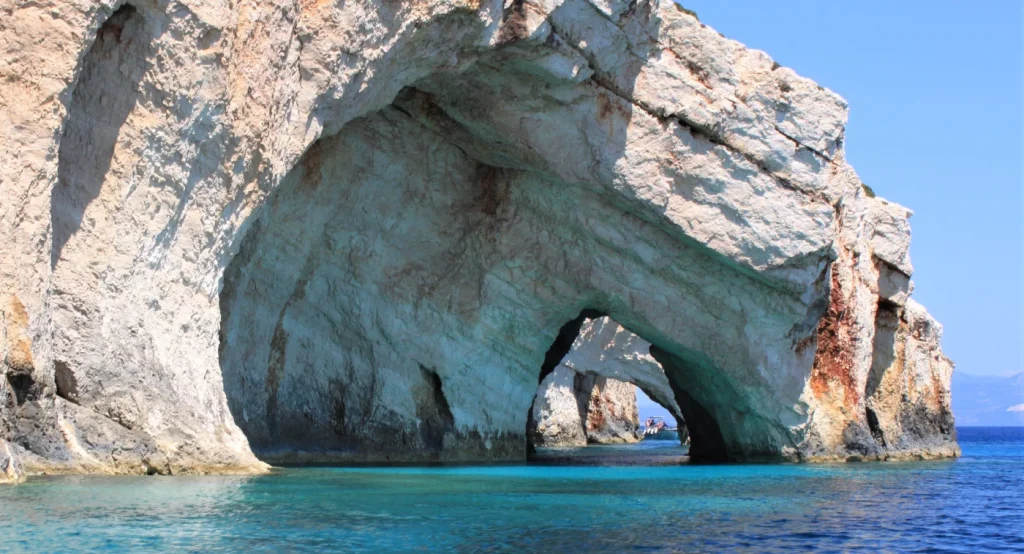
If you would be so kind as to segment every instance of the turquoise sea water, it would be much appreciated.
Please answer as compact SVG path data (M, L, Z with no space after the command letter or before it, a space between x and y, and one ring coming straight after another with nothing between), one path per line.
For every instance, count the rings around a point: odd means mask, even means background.
M268 552L534 552L819 551L916 551L993 552L1024 551L1024 428L965 428L958 430L964 457L951 461L825 465L657 465L540 465L419 468L293 468L263 477L40 477L15 487L0 487L0 549L19 552L103 551ZM613 464L643 459L664 462L679 454L678 448L658 449L646 444L607 449ZM584 459L601 452L587 450Z

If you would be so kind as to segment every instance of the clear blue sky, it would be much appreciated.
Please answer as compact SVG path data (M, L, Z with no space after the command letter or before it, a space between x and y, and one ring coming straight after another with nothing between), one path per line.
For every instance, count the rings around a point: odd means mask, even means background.
M913 209L911 255L916 287L914 295L945 327L943 349L956 363L957 371L978 374L1006 374L1024 370L1024 330L1021 323L1024 306L1024 207L1022 169L1024 122L1022 2L1013 0L975 2L933 1L862 2L689 0L681 3L698 14L700 20L730 38L767 53L780 63L840 94L851 106L845 144L848 159L863 180L879 195Z

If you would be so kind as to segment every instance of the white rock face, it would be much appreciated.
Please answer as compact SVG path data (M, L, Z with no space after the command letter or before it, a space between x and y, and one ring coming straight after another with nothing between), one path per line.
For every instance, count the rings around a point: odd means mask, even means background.
M842 152L844 100L703 25L670 2L376 2L177 0L0 2L0 282L0 445L24 472L248 472L265 470L263 461L513 460L524 456L527 417L539 380L569 349L584 312L607 315L650 343L690 429L695 458L830 460L957 455L948 395L951 364L939 350L940 326L910 300L907 210L866 194Z
M584 390L581 376L564 365L560 365L542 380L532 407L532 420L527 429L531 442L536 446L577 447L588 445L586 417L593 388L593 382Z

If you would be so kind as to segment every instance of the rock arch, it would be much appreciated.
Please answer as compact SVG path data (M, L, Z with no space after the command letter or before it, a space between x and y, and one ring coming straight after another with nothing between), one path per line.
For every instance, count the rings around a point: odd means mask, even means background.
M764 412L784 393L797 403L803 383L786 392L750 372L761 346L734 344L747 320L724 302L712 280L730 279L732 294L751 311L767 313L771 302L779 325L760 330L784 339L807 315L807 307L763 281L722 264L704 247L681 244L661 213L617 199L612 183L578 177L571 157L590 156L596 143L599 156L582 167L616 163L627 154L626 132L635 116L660 127L661 123L598 85L557 80L531 52L500 52L462 71L427 77L399 94L391 107L349 123L338 134L316 143L272 194L229 270L222 297L222 363L228 400L255 450L274 462L279 446L303 461L361 460L419 459L426 447L416 440L419 401L413 398L423 366L432 369L442 382L454 419L452 444L441 459L505 458L523 450L524 415L531 402L546 347L566 319L584 306L616 316L657 337L668 357L686 361L697 377L684 385L691 397L700 398L711 421L727 428L735 458L777 454L787 438L786 422ZM681 156L705 156L714 146L679 125L674 132ZM656 243L659 256L649 260L623 259L622 250ZM552 123L578 125L578 131L553 133ZM585 63L565 49L561 65ZM659 298L637 298L644 289L662 291ZM824 231L830 211L821 211L827 218L809 223ZM396 437L395 445L377 444L376 437ZM797 193L777 192L806 205ZM789 320L780 316L788 299ZM740 392L740 379L751 383Z
M3 228L1 286L26 312L16 338L29 340L40 394L28 409L4 407L5 434L29 467L57 463L71 471L112 465L66 437L91 432L77 421L97 415L109 438L126 432L151 448L116 467L148 472L144 457L165 456L167 471L258 470L249 446L270 457L306 456L303 436L326 441L328 454L349 452L351 430L365 413L352 383L395 399L396 414L369 413L366 423L427 422L406 436L430 460L455 452L482 459L521 455L525 413L546 351L562 325L588 307L602 311L653 344L689 422L704 418L722 437L715 456L737 459L833 459L955 455L948 401L949 363L938 348L939 327L909 296L908 211L865 193L841 152L846 105L837 95L720 36L668 2L432 3L299 2L282 4L146 1L134 4L151 38L135 103L117 132L104 185L79 218L60 216L61 153L62 121L82 112L68 93L83 77L96 31L120 3L63 4L44 48L37 21L55 17L34 4L12 12L0 29L22 52L0 83L2 98L25 98L25 106L7 106L14 133L0 140L0 167L18 167L19 176L1 180ZM89 275L64 279L60 265L89 234L57 229L88 219L103 221L109 255L85 255L70 267ZM880 303L899 320L892 349L874 338ZM897 390L912 393L892 407L887 398ZM880 349L915 353L912 357L875 354Z
M530 444L536 446L581 446L589 443L630 442L640 439L637 405L637 390L641 390L675 419L680 429L680 441L689 443L683 414L675 399L676 395L662 367L650 354L650 344L605 316L589 319L582 324L569 352L564 354L554 371L547 373L542 368L541 379L528 421L527 438Z

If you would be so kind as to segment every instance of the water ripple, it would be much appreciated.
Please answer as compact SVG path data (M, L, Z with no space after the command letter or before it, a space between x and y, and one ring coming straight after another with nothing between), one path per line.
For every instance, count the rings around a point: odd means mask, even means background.
M14 487L0 487L0 550L23 552L81 551L294 552L405 552L428 551L473 552L663 552L698 551L774 552L809 551L1005 552L1024 550L1024 429L998 431L970 428L959 431L965 457L954 461L873 464L616 467L524 466L431 468L294 469L263 477L148 477L144 478L80 477L42 478Z

